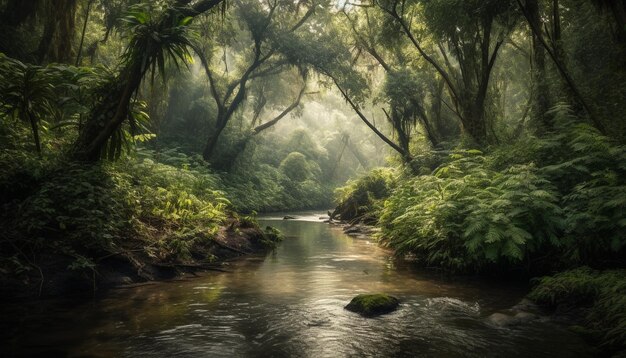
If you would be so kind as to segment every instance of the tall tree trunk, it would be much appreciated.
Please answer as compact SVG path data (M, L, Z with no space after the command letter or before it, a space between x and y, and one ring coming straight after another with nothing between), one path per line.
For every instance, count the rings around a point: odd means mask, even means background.
M77 140L74 144L71 155L73 159L81 161L92 162L96 162L101 158L109 140L120 127L127 118L130 104L133 95L138 89L144 74L140 69L140 64L136 64L135 66L126 68L118 77L117 87L106 96L91 112L90 117L85 124Z
M90 13L92 5L94 1L95 0L89 0L86 8L85 15L80 41L76 58L75 66L79 66L81 59L83 49L84 41Z
M69 62L72 57L72 41L75 29L75 15L77 4L76 0L47 0L47 17L44 27L44 31L37 50L37 58L39 63L50 62Z
M29 122L30 122L32 132L34 141L38 155L40 156L42 155L42 151L40 138L39 134L38 125L37 121L33 113L27 110Z
M563 47L562 38L560 7L559 0L552 0L552 45L554 53L564 71L570 74L567 64L567 56ZM564 96L564 100L573 106L574 112L580 114L584 113L584 107L578 98L571 86L567 83L567 79L560 82L561 91Z
M482 100L479 98L474 101L465 104L462 110L463 116L463 120L462 122L464 131L475 141L478 146L483 146L487 144L487 130L484 112L484 96Z
M598 119L588 104L568 71L566 65L562 62L562 58L557 54L557 50L550 46L543 37L541 28L534 26L533 22L529 20L530 18L527 8L522 4L521 0L516 0L520 9L526 18L532 30L552 60L562 78L569 88L570 92L581 106L582 106L596 128L602 133L606 133L604 126Z
M217 145L219 139L221 134L225 128L228 121L226 118L226 114L219 110L215 125L214 130L210 133L203 151L203 159L209 163L213 158Z
M434 135L437 140L437 144L432 143L436 148L440 143L443 139L444 140L451 135L447 132L444 121L442 117L442 113L444 98L443 100L445 84L444 80L439 80L434 87L435 92L431 105L430 112L433 125L433 129Z
M552 125L546 114L550 108L549 99L549 89L546 78L545 55L545 50L537 34L531 31L532 37L532 89L531 87L532 101L531 118L538 133L542 133L546 129L550 129ZM543 23L541 20L539 4L539 0L526 0L526 6L529 17L528 21L532 22L533 26L537 28L543 28Z
M9 0L2 13L0 17L2 23L12 27L16 27L20 25L30 18L34 16L41 1L42 0Z

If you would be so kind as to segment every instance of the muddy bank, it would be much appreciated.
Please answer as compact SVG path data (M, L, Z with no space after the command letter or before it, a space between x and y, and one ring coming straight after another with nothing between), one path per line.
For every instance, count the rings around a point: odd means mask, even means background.
M116 250L92 251L87 249L81 254L93 258L93 264L85 264L85 267L76 267L75 257L42 251L36 255L37 261L32 268L18 274L7 272L0 272L0 295L5 302L28 298L66 296L92 296L102 293L111 288L148 282L172 279L187 273L193 273L201 271L226 271L222 266L223 261L240 256L264 252L276 246L280 234L268 227L263 231L256 223L244 222L231 217L219 230L216 234L201 240L194 240L188 249L189 255L181 256L173 253L155 254L149 242L138 238L128 238L115 244Z

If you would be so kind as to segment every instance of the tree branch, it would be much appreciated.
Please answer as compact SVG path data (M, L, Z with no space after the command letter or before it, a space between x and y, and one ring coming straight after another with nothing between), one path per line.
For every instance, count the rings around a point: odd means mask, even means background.
M458 101L459 97L456 88L449 75L432 57L427 54L413 35L408 26L402 17L398 14L395 3L393 9L388 9L382 6L379 7L391 16L398 21L402 28L404 32L418 51L423 58L433 66L442 77L445 81L453 97L455 97Z
M410 153L407 153L400 147L381 132L365 117L359 108L351 99L347 94L341 87L338 82L334 77L330 76L333 81L345 99L350 105L364 123L381 139L401 155L407 161L411 160Z
M304 83L297 97L291 105L281 112L278 116L271 120L258 126L253 129L254 135L258 134L262 131L270 127L271 127L277 123L294 109L300 104L301 100L305 93L306 87L306 83Z

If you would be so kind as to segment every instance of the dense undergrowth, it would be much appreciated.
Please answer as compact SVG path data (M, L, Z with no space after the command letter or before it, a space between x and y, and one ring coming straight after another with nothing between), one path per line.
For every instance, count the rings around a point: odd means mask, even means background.
M0 152L0 196L2 204L0 214L3 223L0 270L5 278L17 275L25 281L40 279L34 273L47 263L59 259L67 264L68 269L80 272L97 272L97 264L102 258L136 252L159 263L211 262L216 258L208 250L203 257L198 257L198 247L209 247L217 240L221 229L230 224L236 230L256 227L255 218L238 216L222 190L219 177L210 173L158 163L150 159L130 158L111 163L89 165L66 162L58 158L41 159L25 152L5 149ZM271 246L277 237L276 232L270 230L260 242Z
M478 272L498 268L509 270L520 269L530 273L541 273L585 264L597 267L621 267L626 261L626 147L615 144L588 125L575 122L565 109L556 109L557 129L550 139L529 138L511 146L492 149L488 154L475 150L456 150L431 173L426 175L400 175L387 198L380 198L380 189L370 188L372 180L383 172L376 172L339 190L341 204L361 208L379 218L378 223L382 229L380 238L382 243L395 249L400 254L411 254L424 265L439 267L455 272Z
M392 189L395 185L396 180L395 175L395 170L388 168L379 168L373 170L366 175L358 179L349 181L346 185L335 190L335 194L338 205L332 216L345 221L362 221L368 223L375 223L383 207L384 201L390 194Z
M211 178L209 187L220 190L228 200L232 209L243 213L284 211L323 208L330 206L332 189L322 184L318 176L319 169L313 161L307 160L305 156L298 152L291 152L276 166L264 163L257 164L253 167L237 168L231 172L217 172L210 168L200 156L187 155L175 149L163 150L159 152L141 148L138 152L139 158L143 158L183 169L187 172L205 178Z
M376 217L381 230L379 238L381 244L393 248L400 255L410 255L421 265L456 273L485 273L539 275L572 269L553 278L544 278L530 297L543 303L557 304L563 302L591 304L588 321L600 342L611 350L625 348L626 303L623 290L623 269L626 265L626 147L614 143L591 126L576 121L564 107L554 110L556 121L554 132L545 138L528 137L514 144L490 149L487 153L476 150L456 150L428 174L416 175L398 172L394 180L385 181L394 184L382 191L371 185L372 181L382 181L383 170L377 171L338 190L339 208L349 206L362 209L359 215ZM576 267L589 266L602 271ZM428 168L421 168L418 172L429 172ZM380 197L380 192L388 192L387 196Z
M582 267L577 269L542 278L538 282L538 284L528 296L538 302L563 311L574 308L583 307L585 328L580 327L576 330L587 336L590 340L601 343L601 347L608 352L626 349L626 270L614 270L600 271L591 269L587 267Z

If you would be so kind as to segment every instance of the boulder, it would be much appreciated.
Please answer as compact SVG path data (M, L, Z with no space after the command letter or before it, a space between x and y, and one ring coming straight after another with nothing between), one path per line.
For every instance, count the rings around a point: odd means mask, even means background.
M489 316L487 320L490 324L499 327L504 327L515 326L519 325L526 324L539 318L536 314L531 313L527 312L519 312L514 315L510 315L502 313L495 313Z
M343 308L359 314L365 317L372 317L392 312L398 308L399 304L399 300L392 296L380 293L378 294L361 294L354 297L348 305Z
M283 220L291 220L295 219L295 217L287 215L283 217Z
M515 317L506 314L500 313L494 313L487 318L487 321L492 325L499 327L504 327L514 325L516 322Z
M542 313L542 308L538 305L531 301L527 299L523 299L510 309L515 312L528 312L538 314Z

